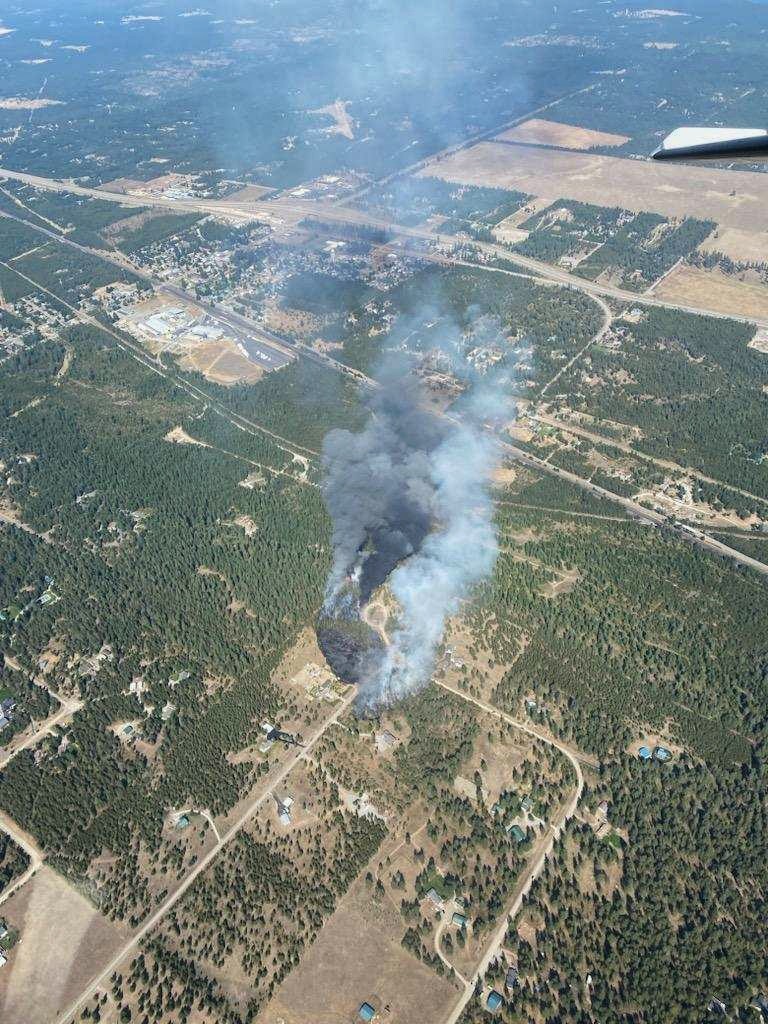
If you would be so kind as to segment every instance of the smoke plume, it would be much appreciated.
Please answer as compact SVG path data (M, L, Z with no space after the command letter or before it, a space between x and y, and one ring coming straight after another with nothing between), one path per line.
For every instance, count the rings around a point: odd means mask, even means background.
M327 436L323 451L325 500L333 521L333 561L318 629L319 642L336 672L359 686L358 707L371 711L415 691L429 680L447 619L458 611L461 600L492 571L498 550L488 483L501 455L485 425L488 420L510 415L509 400L492 374L480 375L464 358L455 328L443 332L443 354L450 360L452 376L462 379L463 394L448 416L425 411L421 387L406 358L389 356L378 375L381 386L369 398L370 419L360 433L336 429ZM397 604L396 624L387 644L361 620L360 613L376 589L386 581Z

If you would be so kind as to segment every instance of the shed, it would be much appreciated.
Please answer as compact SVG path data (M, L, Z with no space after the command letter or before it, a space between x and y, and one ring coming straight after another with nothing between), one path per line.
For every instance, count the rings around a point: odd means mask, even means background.
M655 758L660 761L665 762L672 758L672 753L669 749L662 746L659 746L655 749L654 754Z
M368 1022L372 1021L375 1015L375 1010L373 1006L367 1002L363 1002L360 1007L358 1013L358 1017L363 1021Z
M4 715L0 715L0 730L5 729L11 723Z
M526 834L522 828L517 824L512 824L507 830L510 835L519 843L523 841L526 837Z
M516 967L510 966L507 971L505 979L505 984L508 989L513 988L517 981L518 977L518 971Z
M494 989L489 993L486 1002L487 1009L493 1012L497 1011L503 1005L503 998L501 994Z
M465 928L468 922L467 917L459 912L454 912L452 915L452 923L457 926L461 928Z
M189 817L184 814L180 815L175 824L176 829L182 830L188 827L190 823Z

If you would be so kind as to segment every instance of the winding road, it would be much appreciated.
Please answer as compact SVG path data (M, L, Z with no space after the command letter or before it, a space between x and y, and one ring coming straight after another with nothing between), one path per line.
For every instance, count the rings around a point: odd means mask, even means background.
M483 978L493 960L499 955L510 923L518 913L535 880L541 873L566 823L574 816L584 789L584 779L580 761L569 747L529 723L519 721L496 707L444 682L436 684L453 695L504 721L519 730L558 750L570 762L575 776L576 784L570 798L558 812L537 845L536 850L518 881L514 898L505 913L501 923L489 942L483 955L472 976L468 979L456 974L464 984L464 990L445 1024L456 1024L473 995L477 980ZM436 949L446 965L451 966L438 947L438 939L436 935Z

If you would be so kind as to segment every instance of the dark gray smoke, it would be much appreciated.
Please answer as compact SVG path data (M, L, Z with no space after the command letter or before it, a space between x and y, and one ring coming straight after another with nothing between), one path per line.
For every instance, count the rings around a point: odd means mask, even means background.
M333 562L318 630L320 645L337 673L360 686L359 705L372 710L414 691L428 681L447 618L454 614L471 588L491 572L498 552L488 485L500 457L498 447L485 428L486 421L511 414L509 402L496 382L474 372L456 348L457 329L447 332L453 373L464 378L465 391L454 415L442 417L423 411L421 390L404 359L389 360L379 377L383 386L370 399L370 419L362 432L331 431L324 446L324 496L333 521ZM376 588L386 581L398 605L397 623L387 644L360 619L360 612Z

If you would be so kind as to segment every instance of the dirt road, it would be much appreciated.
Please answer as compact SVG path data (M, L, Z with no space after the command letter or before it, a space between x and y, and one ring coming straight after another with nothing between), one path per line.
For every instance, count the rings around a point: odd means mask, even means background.
M142 925L104 968L94 977L80 995L58 1018L57 1024L67 1024L78 1015L98 987L118 966L125 957L135 950L146 936L180 900L199 875L210 865L225 846L230 843L292 771L296 764L317 744L329 727L335 723L353 702L355 694L351 693L341 701L334 711L310 737L304 747L298 748L258 797L248 806L237 820L206 855L200 859L181 884Z
M694 477L703 482L733 491L750 500L763 504L768 506L768 499L753 494L743 489L708 476L690 467L686 467L672 461L653 456L638 450L632 446L609 436L600 435L568 420L564 420L539 412L533 414L532 418L565 432L618 450L664 469Z
M464 979L465 989L445 1024L456 1024L473 994L477 979L483 977L502 947L509 924L517 914L534 881L541 873L565 825L574 815L584 789L584 777L579 759L569 747L528 723L520 721L490 704L468 694L443 682L437 682L443 689L554 748L567 758L573 769L576 781L573 792L538 842L526 868L518 880L513 901L507 909L500 925L492 937L481 960L470 979Z
M4 902L31 877L44 861L44 854L31 835L22 829L10 818L0 811L0 830L6 833L26 853L30 860L29 868L0 894L0 905Z

